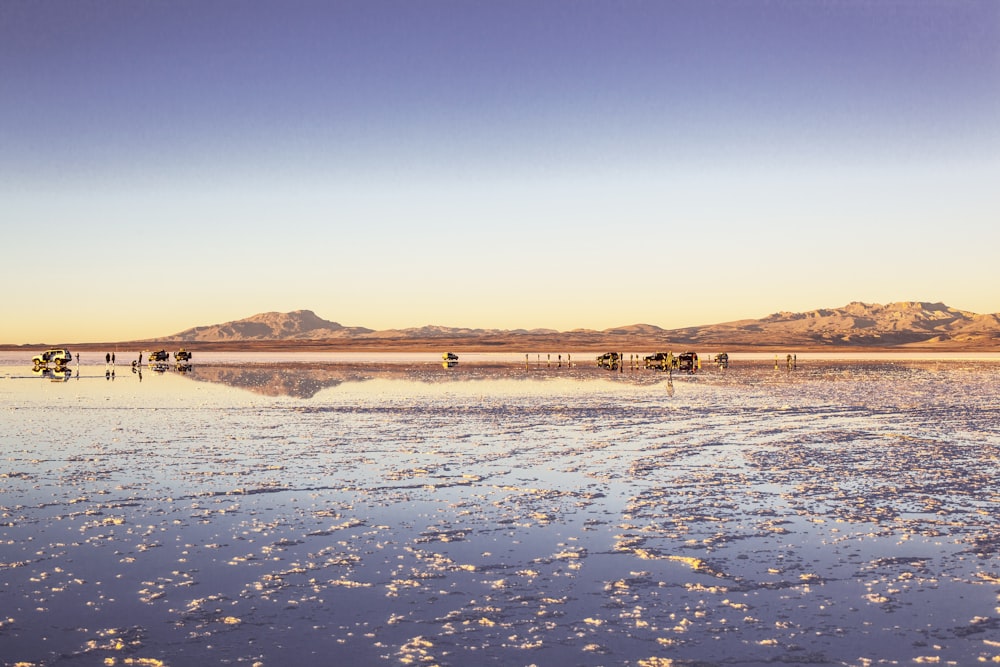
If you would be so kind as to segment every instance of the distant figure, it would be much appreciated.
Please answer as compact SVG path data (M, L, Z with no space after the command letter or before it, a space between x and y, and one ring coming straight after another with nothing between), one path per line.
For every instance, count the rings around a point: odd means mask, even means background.
M138 363L141 364L142 362L142 352L140 352L139 355Z
M106 353L106 365L109 364L110 364L111 358L111 357L110 353Z
M115 363L115 354L113 353L111 353L111 362L113 366Z
M791 354L786 355L786 365L789 370L793 369L792 368L792 362L793 358Z
M79 353L76 353L76 359L78 366L80 362L80 357Z

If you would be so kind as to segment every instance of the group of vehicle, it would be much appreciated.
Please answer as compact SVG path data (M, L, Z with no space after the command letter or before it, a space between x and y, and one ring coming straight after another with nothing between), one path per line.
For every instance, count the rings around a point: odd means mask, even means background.
M147 365L154 370L159 371L166 371L169 367L170 354L164 349L152 351L145 351L140 355L139 362L133 362L133 370L139 365L141 365L142 355L147 356ZM193 355L182 348L174 353L175 366L178 371L185 371L191 369L191 360Z
M658 352L643 357L644 367L651 369L694 373L701 369L701 362L696 352L685 352L675 355L671 352ZM617 352L608 352L597 357L597 362L599 366L616 369L624 363L624 356ZM715 356L714 362L721 368L728 368L729 362L728 353L720 353Z
M68 348L52 348L32 357L33 364L36 370L49 368L50 364L54 366L56 370L61 370L71 363L73 359L73 355ZM140 362L145 355L150 365L169 362L170 354L164 349L153 351L145 351L139 356ZM192 353L181 348L173 354L175 361L178 365L189 365L192 358Z

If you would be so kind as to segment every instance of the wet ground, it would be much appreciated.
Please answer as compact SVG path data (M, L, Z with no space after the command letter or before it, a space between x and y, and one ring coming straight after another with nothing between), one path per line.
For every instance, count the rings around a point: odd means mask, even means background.
M991 664L1000 660L1000 363L965 360L811 361L791 370L758 360L684 376L628 367L610 371L580 361L573 363L463 361L452 369L429 361L196 363L183 374L172 364L160 370L73 364L67 377L36 374L9 356L0 364L0 665L346 664L543 665Z

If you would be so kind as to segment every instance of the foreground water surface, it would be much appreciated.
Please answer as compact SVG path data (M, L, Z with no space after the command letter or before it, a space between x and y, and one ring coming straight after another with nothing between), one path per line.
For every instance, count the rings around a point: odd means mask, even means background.
M794 371L759 357L687 376L635 368L601 369L581 356L479 357L448 368L435 356L318 357L308 355L197 359L190 369L103 363L72 364L67 373L34 373L21 356L3 352L0 361L0 659L3 665L405 664L589 665L968 664L1000 662L1000 361L938 358L802 359Z

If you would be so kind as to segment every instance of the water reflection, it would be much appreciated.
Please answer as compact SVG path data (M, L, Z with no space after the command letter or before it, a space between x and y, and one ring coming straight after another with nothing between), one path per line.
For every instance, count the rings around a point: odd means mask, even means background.
M201 382L225 385L267 396L287 396L306 399L312 398L325 389L351 384L356 385L376 380L428 386L449 384L454 388L479 382L510 381L516 383L536 381L552 382L567 381L578 383L583 380L601 379L601 369L592 366L578 367L547 365L526 367L515 364L492 363L459 365L454 361L443 361L439 364L343 364L309 363L234 365L228 364L198 364L181 372L185 378ZM634 383L648 384L657 383L662 380L653 375L636 373L624 376Z
M303 365L298 364L291 366L243 366L203 365L193 368L189 365L181 373L196 381L220 384L251 391L268 396L289 396L299 398L311 398L324 389L337 386L347 382L364 382L372 376L357 369L343 368L327 365Z
M32 375L56 382L63 382L67 381L73 376L73 372L70 368L63 366L58 366L54 368L36 366L32 370Z

